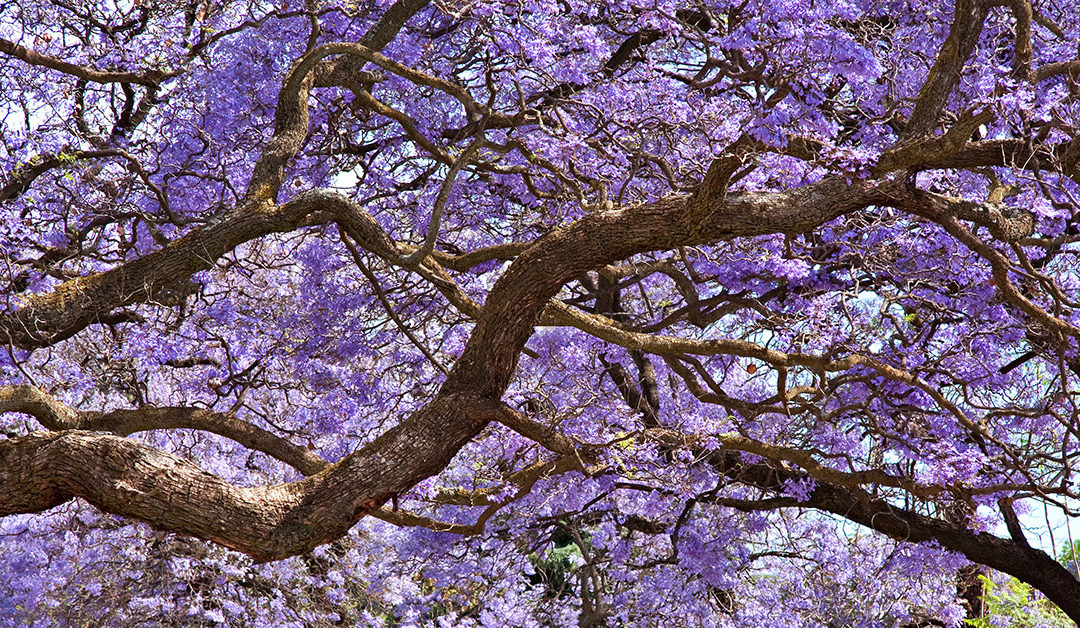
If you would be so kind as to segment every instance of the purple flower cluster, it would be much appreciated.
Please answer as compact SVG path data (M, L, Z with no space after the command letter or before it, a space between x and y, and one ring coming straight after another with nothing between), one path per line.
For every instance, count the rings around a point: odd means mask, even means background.
M1004 620L1005 572L1034 587L1016 624L1080 617L1080 587L1024 531L1074 513L1080 416L1080 60L1080 3L855 0L355 1L69 3L32 0L0 5L0 484L0 625L544 626L904 626ZM173 504L154 496L181 475L164 451L237 489L303 497L281 520L282 539L333 509L305 501L313 485L353 506L325 534L263 562L253 547L167 520ZM26 468L11 468L36 439L61 432L96 440L57 472L44 445ZM407 480L360 499L361 484L324 486L356 460ZM116 436L146 455L113 476ZM398 436L435 433L421 448Z

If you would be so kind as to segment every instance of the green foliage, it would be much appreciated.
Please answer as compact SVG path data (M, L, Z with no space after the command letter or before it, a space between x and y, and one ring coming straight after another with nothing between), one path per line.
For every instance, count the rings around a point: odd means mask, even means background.
M1077 569L1075 565L1080 559L1080 540L1076 540L1071 543L1065 542L1062 546L1058 554L1058 562L1075 573Z
M1002 582L997 582L984 575L980 575L984 588L983 599L986 605L985 617L967 621L967 625L976 628L994 628L1005 626L1016 628L1071 628L1076 625L1058 608L1040 595L1034 592L1032 587L1010 576L1006 576Z
M543 585L546 595L552 598L559 598L573 594L572 582L568 582L576 565L581 563L582 555L580 548L569 539L556 539L556 545L542 556L535 553L530 555L530 559L535 570L535 575L530 579L533 585Z

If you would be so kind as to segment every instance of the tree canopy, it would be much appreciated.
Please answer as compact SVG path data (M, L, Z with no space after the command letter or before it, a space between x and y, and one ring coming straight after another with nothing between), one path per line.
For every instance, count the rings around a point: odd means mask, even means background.
M1080 620L1080 580L1030 537L1032 520L1075 516L1080 445L1080 20L1077 0L377 0L113 0L109 2L0 1L0 429L0 616L21 624L316 625L864 626L1049 624Z

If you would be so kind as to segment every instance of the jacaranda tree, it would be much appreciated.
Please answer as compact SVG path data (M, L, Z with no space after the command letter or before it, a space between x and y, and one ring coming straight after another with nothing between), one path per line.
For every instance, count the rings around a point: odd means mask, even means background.
M0 428L0 618L22 625L208 625L953 626L965 620L1063 626L1080 618L1080 581L1029 537L1034 522L1074 514L1080 450L1080 4L1075 0L387 0L21 0L0 2Z

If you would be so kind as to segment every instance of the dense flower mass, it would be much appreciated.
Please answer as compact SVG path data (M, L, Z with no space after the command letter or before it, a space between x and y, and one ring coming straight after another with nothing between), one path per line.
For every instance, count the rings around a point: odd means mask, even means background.
M1074 546L1061 553L1034 541L1033 526L1074 516L1080 441L1080 2L1076 0L279 0L24 0L0 4L0 619L10 625L737 626L1066 626L1080 618Z

